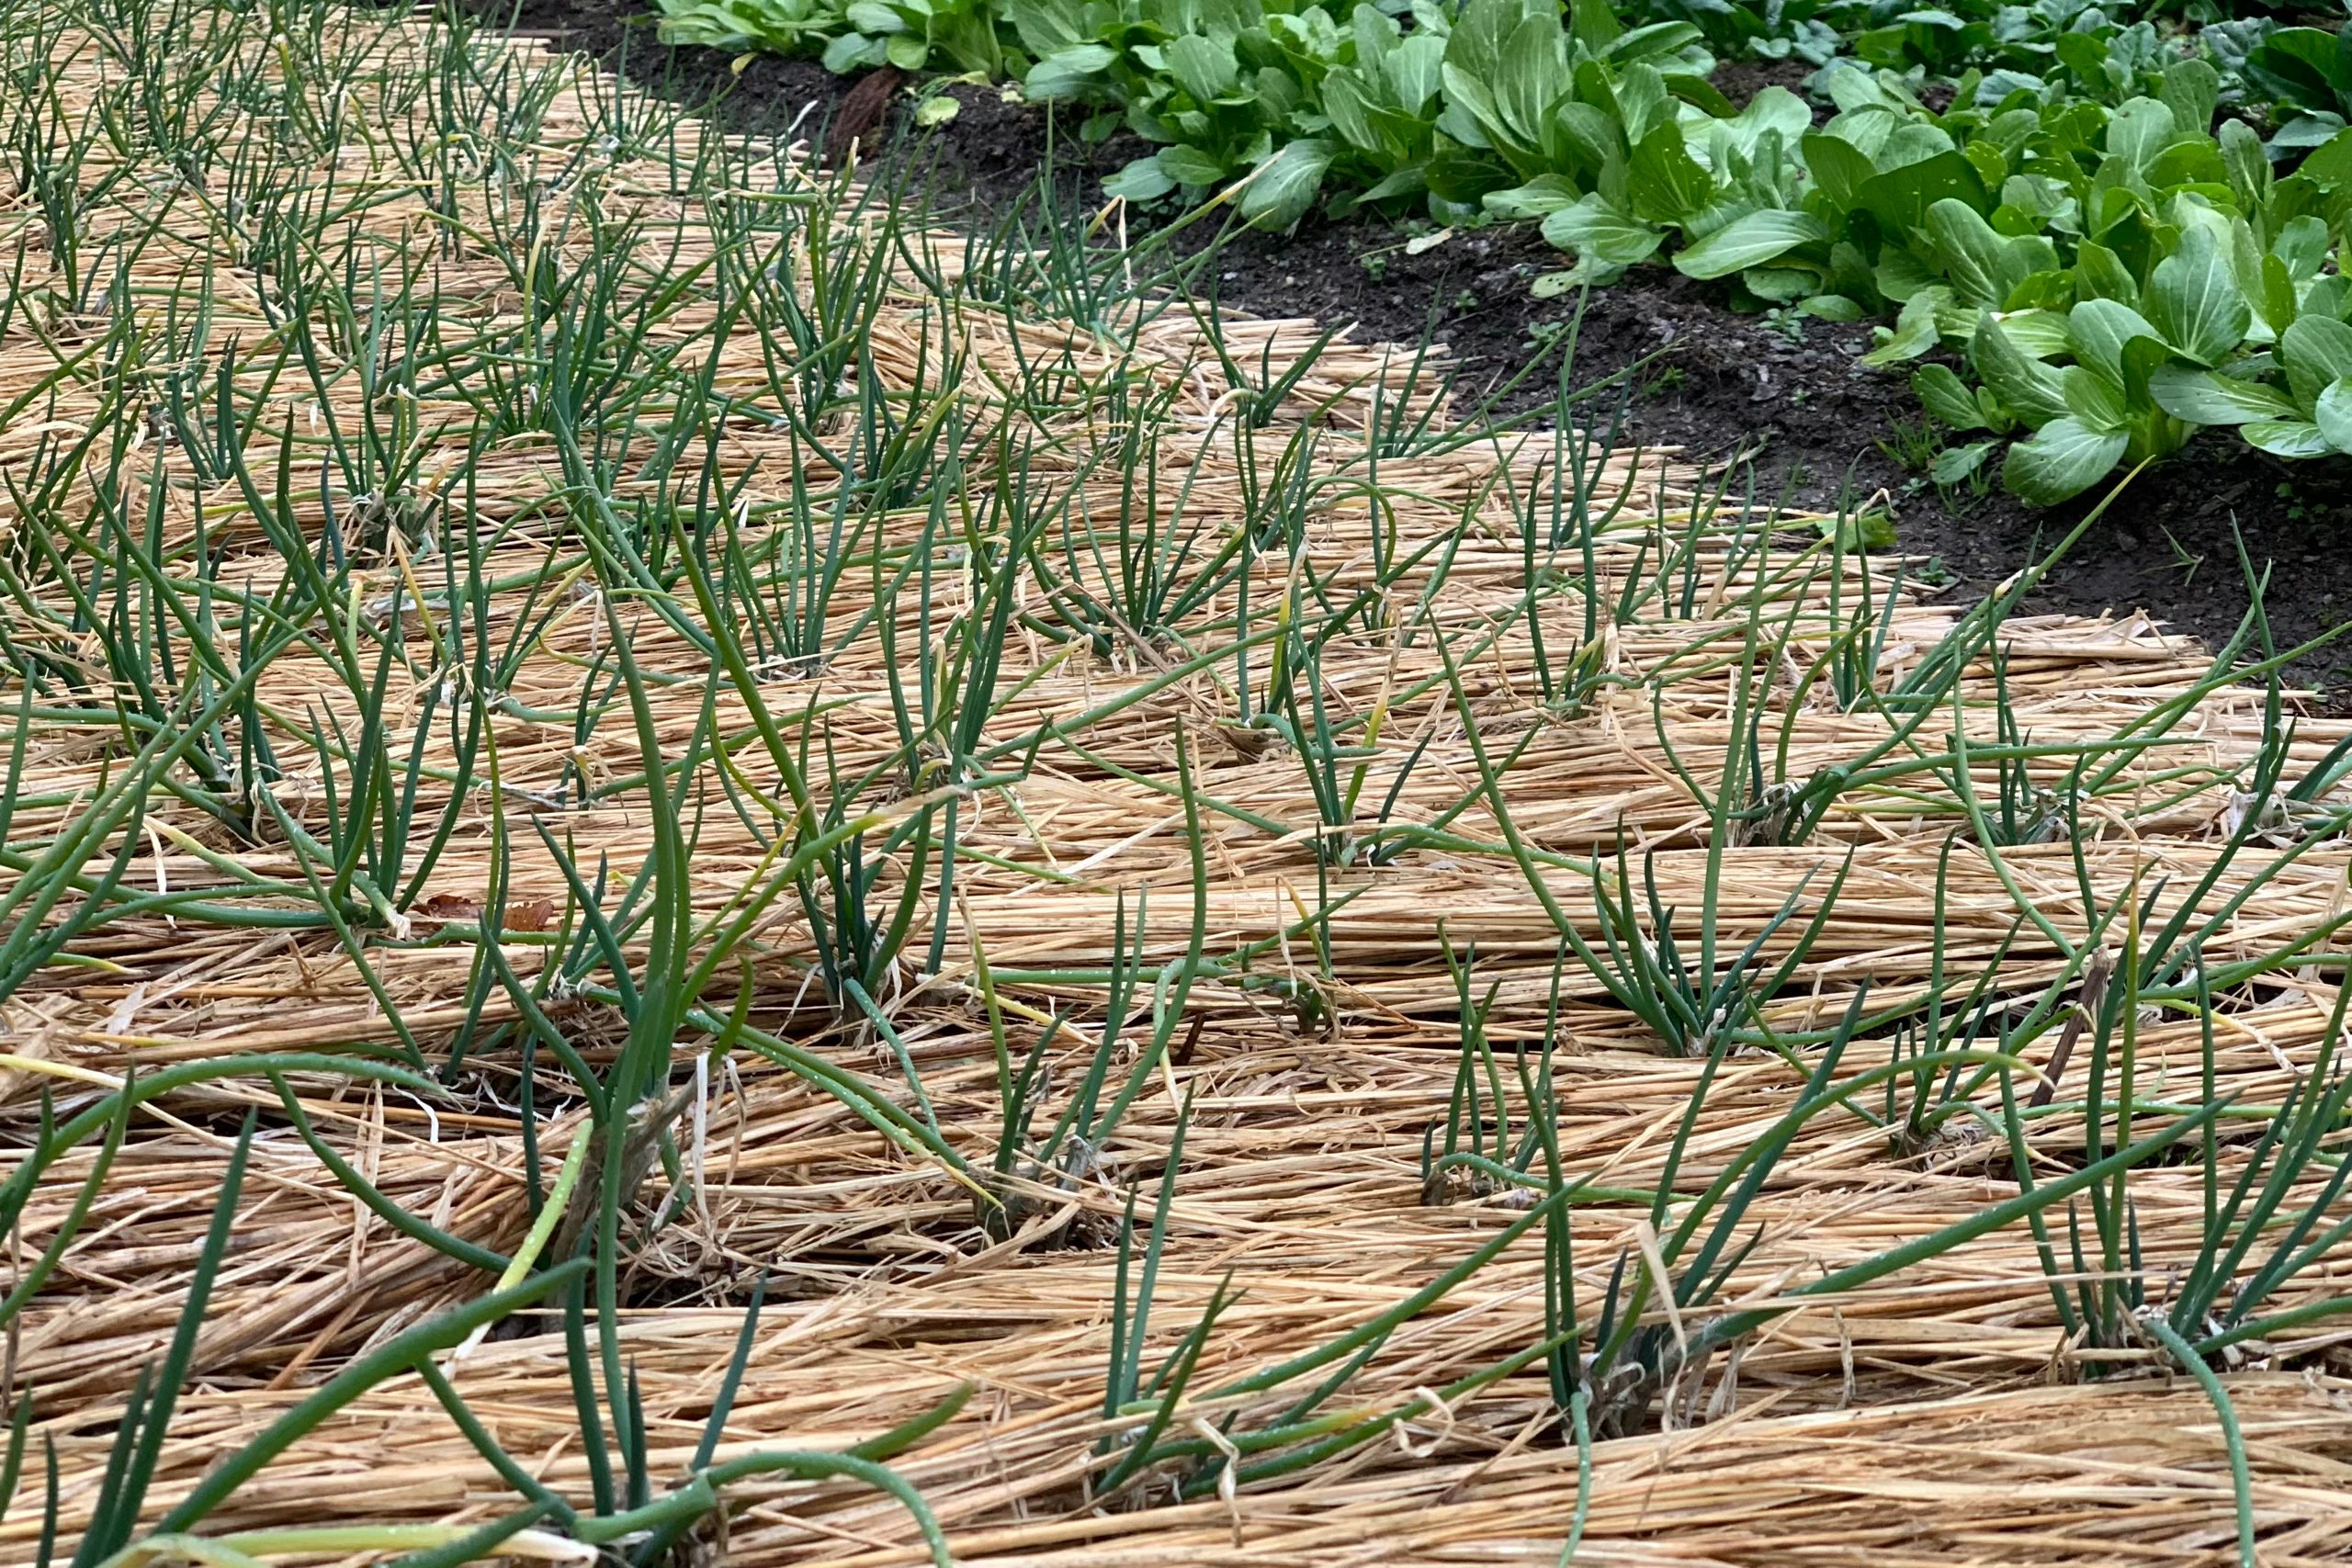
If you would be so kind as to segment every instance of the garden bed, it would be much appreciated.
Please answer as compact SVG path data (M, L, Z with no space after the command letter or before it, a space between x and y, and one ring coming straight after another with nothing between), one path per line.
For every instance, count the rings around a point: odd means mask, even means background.
M0 1228L9 1231L0 1563L149 1567L603 1561L639 1568L1052 1568L1526 1562L1726 1565L2333 1562L2350 1552L2352 728L2145 618L2043 612L1895 575L1823 512L1724 503L1712 468L1607 431L1606 403L1562 399L1532 432L1446 399L1411 346L1183 308L1107 256L991 240L450 13L45 0L0 14Z
M1939 488L1902 455L1926 424L1905 374L1875 371L1857 363L1871 344L1867 327L1811 321L1781 330L1721 303L1721 290L1648 266L1589 296L1578 343L1580 378L1596 378L1648 358L1630 387L1627 438L1677 446L1708 462L1750 453L1755 494L1815 509L1889 504L1900 550L1933 561L1962 593L1986 592L2068 531L2098 497L2053 508L2030 508L1993 483ZM2250 603L2238 554L2271 574L2265 604L2278 647L2295 647L2352 623L2352 554L2339 544L2352 525L2352 459L2286 463L2216 429L2137 480L2036 590L2035 606L2081 615L2137 609L2212 643L2231 637ZM1227 232L1216 285L1227 305L1259 314L1356 324L1360 338L1409 342L1430 331L1453 351L1469 385L1514 374L1537 349L1535 334L1563 331L1577 312L1575 296L1535 299L1530 285L1566 262L1526 224L1463 231L1427 251L1408 247L1430 231L1309 217L1295 233ZM692 102L716 96L718 120L739 130L772 131L797 124L816 141L853 83L808 60L730 60L711 51L660 45L640 0L524 0L515 25L623 67L635 82ZM944 126L916 128L910 94L892 97L889 126L866 140L932 183L947 214L979 228L1030 201L1050 142L1047 113L986 86L948 85L962 109ZM1066 135L1057 141L1076 200L1099 209L1101 179L1141 149L1125 135L1091 153ZM2328 644L2290 667L2335 710L2352 703L2352 648ZM1717 85L1736 103L1769 84L1796 88L1808 72L1792 62L1734 62L1718 68Z

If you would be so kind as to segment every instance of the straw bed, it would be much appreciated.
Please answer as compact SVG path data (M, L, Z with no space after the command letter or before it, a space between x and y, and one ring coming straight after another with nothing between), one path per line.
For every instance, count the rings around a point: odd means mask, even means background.
M1046 189L1023 224L976 237L929 225L910 193L855 188L456 15L44 0L0 12L10 180L0 192L0 1077L8 1390L22 1404L0 1561L99 1562L621 1558L739 1563L1236 1564L1601 1564L2312 1563L2352 1560L2344 1027L2352 725L2304 716L2258 608L2228 648L2202 649L2144 619L2027 614L2031 574L1974 605L1850 543L1857 521L1773 511L1724 474L1618 439L1616 367L1566 367L1542 418L1499 420L1424 346L1221 314L1164 243L1115 251ZM459 1541L531 1503L523 1534Z

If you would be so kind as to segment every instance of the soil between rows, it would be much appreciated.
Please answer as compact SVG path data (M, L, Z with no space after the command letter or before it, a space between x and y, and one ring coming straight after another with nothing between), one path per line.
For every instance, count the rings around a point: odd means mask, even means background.
M1922 423L1905 375L1863 367L1868 324L1782 326L1725 308L1717 291L1663 267L1645 267L1589 296L1577 329L1577 380L1589 382L1632 366L1623 440L1682 446L1695 459L1747 461L1734 491L1822 510L1876 502L1892 507L1902 550L1935 561L1959 594L1989 590L2079 523L2091 502L2035 511L1999 490L1938 489L1897 458L1903 432ZM2287 463L2255 451L2228 431L2211 431L2135 480L2038 590L2030 609L2076 614L2138 610L2215 646L2238 629L2250 602L2238 552L2269 578L2266 604L2274 641L2282 649L2352 626L2352 462ZM1532 281L1565 263L1527 224L1459 232L1414 252L1406 228L1379 222L1331 223L1313 215L1291 235L1228 232L1212 281L1227 308L1354 325L1358 338L1417 341L1426 331L1449 347L1473 389L1507 379L1576 318L1576 298L1533 299ZM662 46L641 0L521 0L484 7L520 31L592 54L636 83L681 101L702 103L731 131L797 134L819 144L850 82L811 62ZM960 112L940 127L914 129L907 95L897 96L889 130L864 139L922 172L948 219L981 225L1030 198L1047 149L1047 115L991 87L954 85ZM1100 205L1100 178L1146 149L1125 133L1092 150L1060 133L1052 145L1080 199ZM2290 675L2321 691L2325 710L2352 712L2352 635L2296 660ZM1717 78L1736 101L1770 82L1796 88L1805 69L1778 62L1730 62Z

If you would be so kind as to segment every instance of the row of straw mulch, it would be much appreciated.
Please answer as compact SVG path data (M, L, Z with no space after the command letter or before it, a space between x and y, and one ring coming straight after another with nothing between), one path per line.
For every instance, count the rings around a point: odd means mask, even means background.
M1019 1227L1008 1238L979 1224L970 1191L770 1063L707 1063L683 1125L681 1189L657 1174L637 1205L666 1224L631 1237L630 1364L642 1381L656 1472L683 1466L728 1363L753 1280L774 1290L722 1448L842 1447L917 1416L959 1387L971 1401L898 1463L945 1523L959 1561L991 1564L1476 1563L1556 1559L1581 1492L1547 1384L1525 1371L1453 1400L1433 1394L1544 1332L1541 1237L1530 1236L1402 1327L1344 1400L1414 1415L1374 1446L1232 1495L1180 1498L1156 1475L1115 1498L1094 1495L1121 1214L1185 1128L1147 1364L1167 1354L1229 1278L1243 1292L1209 1338L1203 1386L1221 1384L1378 1314L1463 1258L1519 1213L1521 1200L1423 1173L1453 1096L1461 1041L1448 964L1474 949L1515 1140L1526 1127L1520 1062L1542 1055L1551 1017L1551 1070L1569 1168L1644 1190L1664 1179L1666 1152L1702 1071L1650 1037L1560 946L1477 780L1469 726L1498 753L1511 827L1547 859L1541 874L1589 940L1590 862L1652 878L1686 939L1706 897L1710 806L1747 708L1786 716L1786 776L1802 783L1887 736L1889 716L1806 681L1860 614L1886 614L1882 687L1928 652L1963 609L1883 560L1827 553L1816 520L1748 512L1678 453L1568 450L1536 433L1398 457L1380 453L1379 422L1427 403L1411 354L1340 338L1254 427L1207 325L1182 310L1130 327L1016 318L953 292L967 254L947 235L911 239L909 266L875 326L878 378L1013 423L1048 558L1133 523L1122 431L1078 399L1040 412L1019 389L1119 369L1161 399L1147 445L1173 525L1213 544L1262 524L1296 464L1323 487L1297 522L1318 592L1379 589L1375 550L1430 553L1388 584L1378 620L1333 639L1320 676L1332 705L1384 717L1365 799L1453 829L1483 850L1317 873L1314 805L1295 759L1238 723L1233 678L1221 669L1104 707L1179 662L1177 642L1054 643L1051 595L1023 586L988 739L1047 735L1017 785L975 801L960 821L963 902L921 907L945 933L937 972L894 972L887 998L944 1137L984 1165L1003 1129L993 1049L973 983L978 952L999 971L1085 969L1114 958L1120 912L1158 965L1182 953L1195 915L1186 782L1211 802L1200 841L1208 953L1259 944L1264 985L1202 984L1181 1048L1102 1145L1054 1170L1015 1169ZM650 671L666 753L682 755L701 722L704 656L656 615L600 591L552 498L565 482L556 453L528 438L470 450L454 398L418 408L437 560L391 551L356 615L399 617L417 663L396 670L385 704L389 745L406 756L440 680L448 550L478 545L483 581L513 580L559 555L556 592L493 592L481 625L518 639L492 728L503 792L426 773L416 796L456 822L441 862L356 955L331 935L134 918L108 923L6 999L0 1109L20 1142L47 1094L63 1110L136 1070L261 1051L391 1049L471 1055L437 1102L306 1072L290 1083L318 1135L393 1200L465 1240L514 1247L525 1223L521 1068L509 999L477 984L472 935L503 854L508 956L527 977L569 893L534 828L626 871L648 853L638 743L622 715L577 725L616 634ZM2215 1562L2233 1541L2232 1495L2211 1407L2185 1380L2087 1376L2064 1339L2030 1237L2006 1231L1879 1285L1807 1303L1667 1392L1661 1431L1603 1440L1593 1451L1579 1561L1610 1564ZM2079 808L2091 842L1975 844L1951 777L1838 802L1810 842L1724 847L1715 894L1721 941L1758 935L1802 882L1803 924L1844 875L1818 941L1766 1015L1778 1029L1820 1029L1867 983L1878 1006L1918 997L1945 961L1985 964L2007 940L2000 990L2030 998L2064 970L2012 881L2070 944L2136 890L2167 913L2196 888L2218 851L2232 789L2269 737L2252 690L2216 690L2202 651L2137 617L2018 616L2004 632L2000 687L2024 733L2046 743L2112 737L2168 704L2188 710ZM70 1530L96 1503L111 1420L184 1301L237 1118L264 1128L153 1503L181 1493L353 1355L487 1288L480 1274L392 1233L292 1135L275 1089L251 1077L173 1093L133 1122L118 1166L58 1270L11 1332L8 1368L34 1392ZM1750 1212L1760 1239L1726 1288L1760 1303L1897 1241L1927 1234L2015 1190L2006 1156L1965 1116L1918 1147L1848 1112L1809 1123ZM506 1505L421 1383L395 1378L298 1443L211 1521L211 1529L328 1521L480 1521ZM2230 1378L2253 1469L2267 1563L2339 1562L2352 1551L2352 1389L2331 1336L2258 1348ZM732 1498L716 1555L734 1564L919 1561L906 1516L847 1484L750 1483ZM587 1474L560 1336L537 1315L449 1364L504 1446L560 1488L581 1493ZM902 595L819 667L769 671L768 704L820 728L847 773L888 760L900 743L886 689L920 612ZM1593 549L1606 682L1572 705L1552 702L1534 676L1534 631L1556 657L1586 626L1580 600L1542 597L1530 627L1523 528L1570 467L1610 516ZM188 222L95 200L97 236L153 231L134 274L159 297L209 271L215 297L207 369L264 386L252 257L187 202ZM2222 998L2214 1078L2248 1105L2272 1105L2326 1053L2334 992L2292 966ZM761 931L752 1013L911 1110L916 1098L872 1031L839 1018L809 978L811 938L791 898ZM2255 956L2346 913L2346 851L2282 836L2200 896L2212 908L2257 874L2262 893L2205 943L2210 961ZM225 886L224 865L294 887L300 865L268 834L245 840L182 798L157 795L130 878L157 891ZM265 591L286 569L231 487L198 486L184 453L152 451L124 468L166 538L227 549L237 581ZM99 717L35 719L11 837L34 842L73 822L126 754ZM288 763L276 794L297 823L322 830L327 794L302 738L360 705L312 653L289 652L259 687ZM1734 1058L1706 1098L1677 1186L1709 1180L1785 1113L1800 1086L1789 1063L1762 1051ZM786 431L730 420L709 452L749 538L786 526L794 487L841 477ZM1091 983L1006 982L1009 1045L1025 1053L1050 1029L1041 1122L1069 1103L1107 1020ZM647 222L648 276L739 243L650 161L607 171L607 213ZM735 812L718 768L682 780L696 817L696 909L707 917L758 875L769 825ZM770 352L690 294L662 331L708 357L721 395L769 396ZM2191 1165L2142 1173L2133 1189L2152 1279L2194 1248L2203 1174ZM337 172L385 198L366 206L348 243L410 254L422 204L379 137ZM432 261L441 310L487 327L519 318L503 259L462 247ZM313 474L315 453L256 421L244 455L257 473L294 464L288 519L315 541L352 501ZM529 160L561 165L590 138L581 68L504 43L494 58L564 73ZM1579 1289L1597 1292L1641 1231L1645 1206L1596 1202L1571 1225ZM2198 1018L2148 1020L2141 1063L2159 1099L2203 1093ZM12 1269L55 1235L91 1167L85 1151L46 1176L11 1243ZM1224 321L1234 364L1279 372L1317 344L1313 323ZM1995 670L1980 659L1930 738L1997 736ZM278 393L291 429L364 412L356 379ZM102 649L26 615L19 642L111 682ZM2078 1163L2082 1118L2035 1121L2028 1145L2044 1178ZM592 1001L551 998L549 1013L593 1059L622 1032ZM0 389L54 367L54 344L0 339ZM551 1160L582 1124L577 1106L542 1096L537 1140ZM99 388L72 381L43 405L60 425L101 416ZM55 62L62 101L90 92L94 56L67 37ZM425 21L387 26L352 47L423 58ZM917 547L920 511L870 520L877 551ZM21 1508L0 1519L0 1559L28 1561L37 1527ZM833 609L848 627L876 604L871 576L852 571ZM1295 584L1291 563L1262 558L1247 573L1261 600ZM0 428L0 471L26 469L39 432ZM1176 634L1233 615L1238 582L1204 598ZM2329 751L2342 725L2307 721L2290 767ZM943 572L933 615L974 602L969 572ZM783 152L752 167L805 196L810 176ZM62 615L71 599L37 572L24 603ZM447 723L415 750L432 770L454 765ZM741 736L742 694L713 699L717 730ZM2305 1277L2300 1300L2342 1290L2341 1267ZM373 105L385 137L414 130L408 109ZM1889 1058L1887 1040L1858 1043L1840 1071ZM611 498L656 498L628 460ZM1308 935L1327 897L1328 976Z

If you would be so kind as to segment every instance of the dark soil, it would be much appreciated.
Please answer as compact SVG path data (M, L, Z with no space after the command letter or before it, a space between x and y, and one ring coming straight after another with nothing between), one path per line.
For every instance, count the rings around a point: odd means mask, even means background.
M1779 85L1804 97L1804 84L1816 68L1799 60L1744 60L1720 62L1710 81L1735 105L1744 105L1767 85ZM1831 111L1824 103L1814 103L1815 123L1826 122Z
M1903 550L1937 560L1957 592L1982 592L2017 570L2081 520L2088 505L2028 510L1992 483L1985 493L1939 491L1898 457L1922 420L1904 378L1862 367L1869 326L1776 321L1726 309L1719 290L1650 266L1590 297L1576 333L1576 380L1589 383L1625 371L1627 439L1679 446L1697 459L1748 458L1741 484L1760 500L1826 509L1877 502L1893 509ZM2265 604L2277 646L2289 648L2352 624L2352 463L2287 464L2254 451L2230 432L2210 432L2133 482L2046 581L2028 608L2084 614L2138 610L2214 644L2237 631L2249 604L2238 554L2271 573ZM1538 301L1529 285L1564 262L1528 225L1453 233L1413 254L1407 243L1426 229L1309 220L1293 235L1227 234L1209 283L1231 309L1352 324L1359 338L1417 340L1426 331L1449 346L1471 389L1504 381L1544 345L1562 343L1577 308L1574 296ZM708 100L729 130L773 133L789 127L817 146L849 85L811 62L753 59L738 74L723 54L659 46L639 0L521 0L514 27L602 57L636 81L680 99ZM926 132L907 129L905 95L893 107L900 134L883 155L921 167L933 191L954 193L944 218L983 224L1033 198L1047 138L1046 115L989 88L956 86L957 117ZM1147 149L1125 133L1090 150L1064 129L1054 140L1077 197L1100 203L1099 179ZM2292 677L2323 689L2330 709L2352 705L2352 635L2295 661ZM1798 91L1808 69L1795 62L1737 62L1716 78L1735 102L1774 82Z

